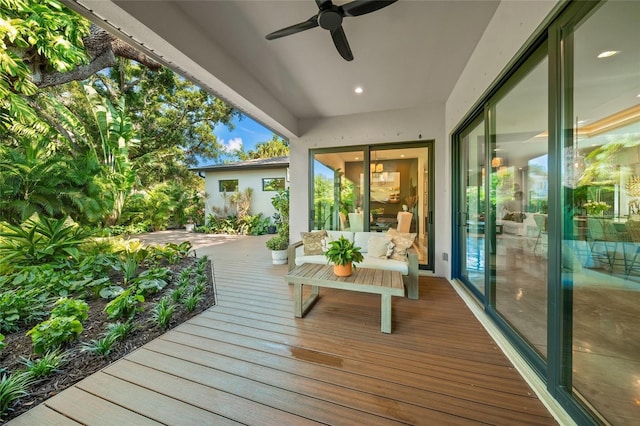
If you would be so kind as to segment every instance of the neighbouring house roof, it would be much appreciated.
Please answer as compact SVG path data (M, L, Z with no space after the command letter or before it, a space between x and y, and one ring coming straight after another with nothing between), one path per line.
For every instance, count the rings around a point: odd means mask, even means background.
M289 156L281 156L283 157L278 157L258 159L254 159L240 162L208 165L191 168L192 171L205 171L203 172L218 171L236 170L257 169L285 168L289 166Z

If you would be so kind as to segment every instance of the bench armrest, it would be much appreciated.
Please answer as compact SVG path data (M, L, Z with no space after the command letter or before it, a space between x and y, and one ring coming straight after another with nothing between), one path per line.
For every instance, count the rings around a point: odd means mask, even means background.
M410 248L407 253L408 253L408 257L409 271L408 275L406 279L407 289L407 294L408 298L416 300L419 299L419 276L418 253L414 248Z
M289 245L288 249L288 270L290 271L295 268L296 249L304 244L303 243L302 241L298 241L293 243Z

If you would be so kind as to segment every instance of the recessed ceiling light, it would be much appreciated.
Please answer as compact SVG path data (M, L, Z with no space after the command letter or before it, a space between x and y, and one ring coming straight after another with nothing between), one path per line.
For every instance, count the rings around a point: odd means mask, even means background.
M618 54L621 51L617 51L614 50L610 51L604 51L597 55L598 58L607 58Z
M640 92L637 96L636 94L636 97L640 98Z
M578 120L577 123L579 125L585 124L587 121L588 120Z
M400 155L401 158L405 158L405 155L403 154Z
M364 90L363 89L363 88L359 86L355 88L354 91L357 94L362 94Z
M355 160L359 160L359 156L358 158L356 155Z

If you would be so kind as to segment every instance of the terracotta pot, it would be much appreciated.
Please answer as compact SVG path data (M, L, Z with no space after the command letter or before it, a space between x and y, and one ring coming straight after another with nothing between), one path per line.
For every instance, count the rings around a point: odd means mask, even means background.
M350 263L346 265L334 265L334 274L337 276L342 277L346 277L352 275L353 271L353 267L352 263Z

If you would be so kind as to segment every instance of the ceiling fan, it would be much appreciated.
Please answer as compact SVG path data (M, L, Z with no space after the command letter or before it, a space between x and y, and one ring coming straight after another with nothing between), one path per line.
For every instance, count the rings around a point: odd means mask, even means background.
M381 9L397 1L398 0L355 0L340 6L334 5L331 0L315 0L319 9L317 14L305 21L279 30L271 33L266 36L267 41L287 36L320 26L322 28L330 31L334 44L340 54L345 60L350 61L354 59L342 26L343 17L352 17L364 15Z

